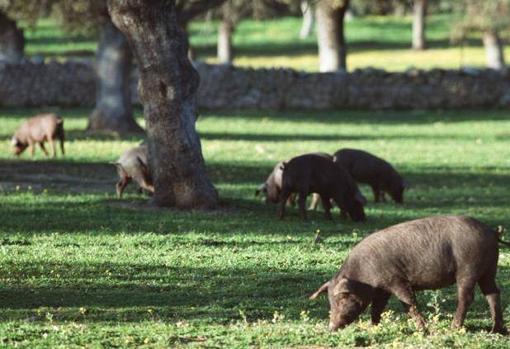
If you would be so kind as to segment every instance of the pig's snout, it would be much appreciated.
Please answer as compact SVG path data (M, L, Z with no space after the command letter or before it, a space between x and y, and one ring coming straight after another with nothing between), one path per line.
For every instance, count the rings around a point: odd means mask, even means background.
M334 323L330 322L328 328L329 326L329 330L334 332L335 331L339 330L337 329L341 329L347 326L345 325L347 324L339 323Z

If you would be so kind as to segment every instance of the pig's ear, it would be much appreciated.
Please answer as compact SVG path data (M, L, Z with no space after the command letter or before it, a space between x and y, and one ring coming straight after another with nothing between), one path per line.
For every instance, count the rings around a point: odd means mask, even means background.
M367 201L366 197L361 194L362 193L358 191L355 195L355 199L364 206L367 204Z
M320 288L309 297L309 299L316 299L320 294L324 292L328 289L330 283L329 281L325 283L320 287Z
M341 278L337 283L333 289L333 296L337 296L341 294L345 294L352 293L354 290L355 286L354 282L346 278Z

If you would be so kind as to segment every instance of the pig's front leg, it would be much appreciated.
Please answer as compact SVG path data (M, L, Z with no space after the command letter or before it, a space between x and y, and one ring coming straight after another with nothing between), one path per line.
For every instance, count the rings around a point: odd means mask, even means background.
M303 191L300 191L299 194L298 201L299 211L301 219L305 220L307 219L306 208L306 203L307 193Z
M371 310L371 320L373 325L377 325L380 321L381 315L383 311L386 306L388 301L391 294L380 289L377 289L374 294L372 301Z
M46 156L49 156L49 154L44 145L44 142L41 142L39 143L40 147L43 151Z
M33 158L35 154L35 144L33 142L29 141L28 146L31 157Z
M50 138L50 141L49 141L52 153L52 157L55 158L56 156L56 147L55 140Z
M332 207L331 204L331 202L329 198L322 196L320 196L323 208L324 208L325 214L325 218L329 220L332 220L332 216L330 211ZM313 194L316 195L318 194Z
M279 203L278 212L277 212L280 219L283 219L285 214L285 206L288 199L291 193L287 190L286 189L282 189L281 194L280 192Z
M395 295L401 302L410 316L415 322L418 329L423 332L427 333L426 324L424 318L418 310L416 301L414 293L411 286L403 282L399 284L392 287L392 291Z

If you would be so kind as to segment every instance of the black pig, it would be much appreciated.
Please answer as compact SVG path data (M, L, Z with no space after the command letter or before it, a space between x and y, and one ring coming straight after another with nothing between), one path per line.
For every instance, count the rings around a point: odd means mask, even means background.
M314 299L321 293L327 291L330 305L330 329L335 330L346 326L356 320L370 303L372 324L377 324L390 296L394 295L403 303L411 317L416 321L418 328L425 330L425 322L416 305L415 290L436 289L457 283L458 303L453 323L454 328L463 326L467 309L473 300L475 284L478 284L489 305L493 323L492 332L505 333L500 302L500 292L495 281L498 258L498 234L492 229L473 218L460 216L437 216L402 223L371 234L355 246L337 274L316 291L310 298Z
M277 163L267 178L265 182L260 185L255 192L255 196L257 196L261 193L265 195L265 199L266 203L278 203L279 197L281 191L282 183L282 166L285 161L280 161L282 162ZM331 160L334 158L329 154L321 152L317 152L315 153L311 153L325 158ZM311 208L315 209L320 198L314 194ZM287 203L292 206L296 205L295 204L295 199L294 195L290 195Z
M330 198L340 207L341 211L347 212L353 221L365 221L365 215L363 205L367 202L360 192L356 184L347 171L336 165L330 160L319 155L313 154L306 154L294 158L282 165L283 172L282 177L282 186L280 197L279 216L283 219L285 212L285 203L291 193L299 193L298 203L301 218L306 220L306 212L305 208L306 198L309 193L316 193L320 195L326 218L331 220L331 212L330 214L331 205Z
M406 186L402 176L386 161L367 152L361 150L344 148L336 152L334 155L333 161L344 167L358 183L364 183L370 185L374 194L374 202L385 201L385 192L389 194L395 202L402 203L404 190Z

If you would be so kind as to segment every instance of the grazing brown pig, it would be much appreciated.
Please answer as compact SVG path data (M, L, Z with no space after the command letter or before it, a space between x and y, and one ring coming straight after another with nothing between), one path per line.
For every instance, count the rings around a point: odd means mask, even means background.
M356 182L370 185L373 191L375 202L385 201L385 192L389 194L396 203L403 203L403 193L406 186L403 179L399 173L386 161L367 152L361 150L344 148L336 152L332 161L341 165L349 172Z
M260 185L255 192L255 196L257 196L261 193L265 195L265 199L266 203L278 203L282 185L282 172L283 174L282 166L285 161L280 161L282 162L277 163L267 178L265 182ZM319 195L314 193L310 209L315 209L320 198ZM314 153L309 153L331 160L334 158L330 155L322 152L318 152ZM292 193L289 197L287 204L291 206L295 206L295 197Z
M49 155L44 145L44 142L49 142L51 147L53 157L56 157L56 148L55 141L57 138L60 142L61 151L63 155L65 154L64 147L64 136L63 119L52 113L47 114L41 114L33 117L23 122L17 130L12 138L11 142L13 149L13 153L18 156L28 147L31 155L34 157L35 147L38 143L47 157Z
M285 212L285 203L291 193L299 193L298 203L301 218L306 219L305 201L309 193L316 193L320 195L325 214L326 219L331 219L331 198L339 206L342 212L347 212L353 221L357 222L366 220L363 206L366 202L355 182L345 170L328 159L316 154L306 154L294 158L282 165L283 172L282 177L282 185L279 202L279 216L283 219Z
M114 164L116 166L119 177L119 180L116 186L117 197L121 198L125 187L133 180L138 184L141 189L144 189L151 193L154 193L154 188L152 178L148 164L148 148L146 144L142 144L142 145L132 148L124 152Z
M417 307L415 296L417 290L442 288L457 283L458 304L453 323L454 328L463 326L467 310L474 298L474 289L477 283L488 302L493 323L492 332L507 333L503 321L500 299L500 292L496 284L496 275L499 249L497 232L473 218L460 216L437 216L405 222L374 233L368 236L355 246L336 275L316 291L310 298L314 299L321 293L327 291L330 305L330 319L329 326L332 331L354 322L370 303L372 324L377 324L390 296L394 295L401 301L420 329L425 330L425 322Z

